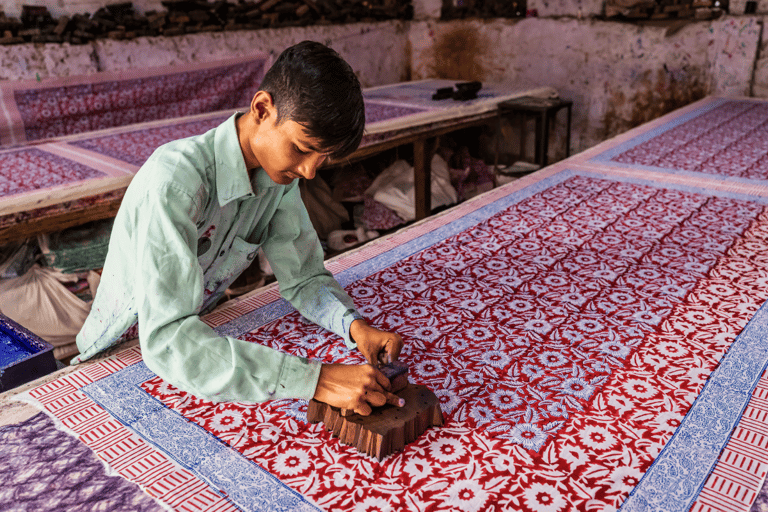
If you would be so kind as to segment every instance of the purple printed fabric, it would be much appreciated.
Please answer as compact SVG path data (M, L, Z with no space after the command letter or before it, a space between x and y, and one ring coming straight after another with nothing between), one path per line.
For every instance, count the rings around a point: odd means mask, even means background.
M135 484L121 477L107 475L105 467L87 446L75 438L57 429L51 419L44 413L40 413L21 423L0 427L0 495L0 509L10 512L58 510L72 512L104 511L149 512L165 510Z
M611 163L649 166L664 169L698 172L714 175L754 179L768 179L768 105L749 101L727 101L718 107L648 139L613 157Z
M389 104L365 101L365 110L366 126L378 122L425 112L428 109L408 106L390 105Z
M69 144L109 157L138 166L142 165L159 146L172 141L203 133L217 126L226 120L228 116L218 116L213 118L179 123L172 125L141 129L72 142Z
M92 178L104 177L103 173L85 165L36 148L27 148L0 154L0 197L56 186Z
M27 141L37 140L156 120L176 118L204 113L247 106L261 83L265 69L265 61L260 58L253 61L195 70L139 78L20 90L14 92L15 103L21 117Z

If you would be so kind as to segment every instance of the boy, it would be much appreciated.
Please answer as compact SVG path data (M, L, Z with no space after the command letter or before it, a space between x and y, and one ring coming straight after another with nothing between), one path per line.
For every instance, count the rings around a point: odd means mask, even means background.
M72 363L82 362L114 344L138 320L142 353L146 365L163 379L195 395L217 401L259 402L279 398L312 398L365 415L384 403L398 404L398 397L389 392L389 380L376 368L380 360L397 360L403 343L399 335L368 327L347 295L323 265L323 252L299 193L298 178L311 179L327 157L339 159L352 153L360 144L364 127L364 107L360 84L351 68L336 52L318 43L305 41L285 50L267 73L246 114L236 114L208 133L162 145L145 163L130 184L116 218L102 278L91 312L76 340L81 353ZM218 335L198 317L212 308L235 278L249 265L261 246L278 280L281 294L305 317L342 337L350 348L358 347L371 365L322 364L286 354L261 345Z

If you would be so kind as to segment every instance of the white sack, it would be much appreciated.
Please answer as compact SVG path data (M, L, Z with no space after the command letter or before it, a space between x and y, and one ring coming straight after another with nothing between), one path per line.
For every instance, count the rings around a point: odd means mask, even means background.
M398 160L380 173L374 181L366 191L373 199L395 211L403 220L410 221L415 218L415 191L413 167L403 160ZM450 181L449 167L443 158L435 154L431 162L431 207L434 208L455 203L457 199L457 193Z
M60 359L79 353L75 343L75 337L80 330L90 310L90 304L83 301L68 290L58 279L67 280L67 276L51 269L34 264L23 276L0 281L0 312L34 333L54 346L54 357ZM76 275L70 278L77 279Z

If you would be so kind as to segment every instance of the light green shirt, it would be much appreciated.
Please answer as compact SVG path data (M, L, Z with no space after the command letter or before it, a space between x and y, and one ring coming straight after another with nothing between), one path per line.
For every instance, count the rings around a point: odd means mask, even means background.
M219 335L198 317L213 307L235 278L249 265L262 247L278 280L281 295L308 319L342 337L349 348L356 347L349 335L350 324L359 317L351 299L323 265L323 251L302 201L297 180L289 185L278 185L260 168L249 181L235 126L237 114L207 133L165 144L156 150L135 176L126 193L115 220L101 281L90 313L76 340L81 353L72 364L88 359L114 344L138 319L140 343L145 364L164 380L201 398L217 401L259 402L279 398L312 398L320 371L320 363L283 353L265 346Z

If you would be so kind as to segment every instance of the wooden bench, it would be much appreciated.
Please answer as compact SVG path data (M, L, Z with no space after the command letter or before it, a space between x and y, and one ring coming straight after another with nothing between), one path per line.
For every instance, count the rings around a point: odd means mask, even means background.
M253 75L253 88L247 89L243 82L229 81L231 97L238 94L234 107L205 113L195 113L181 92L168 94L167 98L177 98L178 109L149 104L133 110L154 115L179 113L185 116L107 127L97 124L134 115L129 113L131 102L122 101L118 93L111 99L120 115L107 117L103 110L91 109L93 115L69 126L94 128L73 135L44 137L44 124L51 133L56 133L56 124L43 117L43 122L19 124L19 120L36 118L30 114L7 115L5 119L18 121L6 124L5 133L10 147L0 151L0 244L115 216L130 180L156 147L166 142L203 132L218 125L238 108L247 108L264 68L259 66ZM517 89L501 86L484 86L477 100L462 102L451 100L436 102L430 99L434 90L456 82L444 80L424 80L365 89L366 113L366 132L360 149L344 162L353 162L399 145L413 144L415 152L416 213L419 220L430 213L430 140L440 135L471 126L488 123L498 117L498 102L525 95L550 96L555 92L550 88ZM62 90L73 91L85 86L73 79L60 79L56 88L44 81L37 90L51 102ZM108 77L82 77L80 82L109 83ZM8 96L11 90L26 91L17 84L4 84L3 95ZM123 77L116 83L132 85L136 77ZM89 101L94 98L93 92L104 88L90 86L91 93L82 93ZM210 73L211 67L201 66L199 73ZM151 98L161 99L167 96L155 94ZM193 82L185 79L178 82L188 84ZM138 91L133 98L144 97ZM200 104L213 104L201 99ZM117 84L109 90L119 90Z

